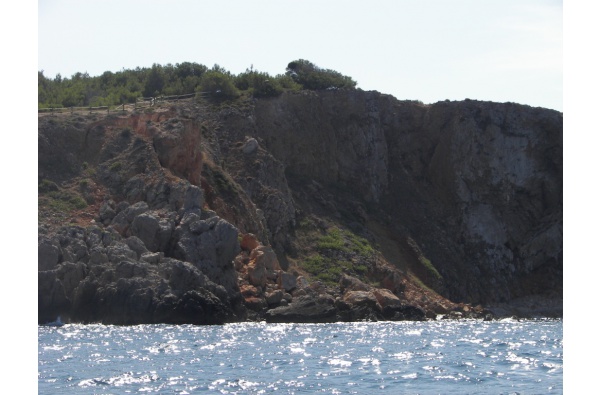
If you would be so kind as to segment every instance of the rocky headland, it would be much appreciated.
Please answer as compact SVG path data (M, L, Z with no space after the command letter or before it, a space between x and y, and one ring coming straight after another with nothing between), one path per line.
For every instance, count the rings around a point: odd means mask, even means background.
M54 321L117 324L164 323L216 324L253 320L272 322L324 322L370 320L417 320L441 318L562 317L562 112L522 105L467 100L426 105L374 92L334 90L286 92L275 98L246 98L220 103L192 100L131 113L40 116L38 124L38 323Z

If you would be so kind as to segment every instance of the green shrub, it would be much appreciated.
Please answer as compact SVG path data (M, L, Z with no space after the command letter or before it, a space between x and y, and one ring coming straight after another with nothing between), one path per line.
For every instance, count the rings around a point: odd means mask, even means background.
M272 77L268 73L247 70L246 72L238 75L235 79L235 84L238 89L250 92L254 97L265 97L276 96L282 93L283 89L277 79Z
M234 84L233 78L231 76L220 71L211 70L203 74L200 81L199 91L208 93L213 99L234 99L240 95L239 91Z
M91 167L86 167L84 170L84 174L89 177L93 177L96 173L96 172L95 168Z
M300 59L289 63L286 69L286 74L290 76L295 82L303 86L304 89L316 90L335 89L355 89L356 83L350 76L345 76L334 70L326 69L322 69L307 60Z
M59 190L59 188L57 184L49 180L45 179L43 179L41 183L38 186L38 193L42 193L42 194Z
M87 189L90 185L90 180L88 179L83 179L79 181L79 185L81 189Z
M122 169L123 166L121 162L115 162L111 164L109 168L111 172L117 172Z
M87 207L87 203L85 200L85 199L78 195L74 195L76 196L72 196L69 200L69 203L76 209L82 209Z
M285 90L288 90L297 91L302 89L302 85L294 81L294 80L290 75L284 74L280 74L275 77L280 86Z

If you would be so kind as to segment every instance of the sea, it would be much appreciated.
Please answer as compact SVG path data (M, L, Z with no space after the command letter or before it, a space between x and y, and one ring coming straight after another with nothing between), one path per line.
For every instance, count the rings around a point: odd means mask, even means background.
M61 326L38 326L38 394L197 394L457 394L563 394L563 320L557 319L518 320L506 319L494 321L472 320L438 320L415 322L368 322L317 324L236 323L217 326L170 325L148 325L126 326L69 324Z

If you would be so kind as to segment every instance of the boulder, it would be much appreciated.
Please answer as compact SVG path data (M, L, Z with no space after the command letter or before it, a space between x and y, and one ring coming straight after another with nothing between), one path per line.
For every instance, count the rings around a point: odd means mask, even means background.
M380 308L376 298L372 292L364 291L347 291L343 297L343 301L352 307L366 306L373 309Z
M142 240L147 249L153 252L161 251L165 251L169 243L173 230L173 225L168 219L160 218L150 212L145 212L135 217L131 224L130 233Z
M137 258L140 259L141 256L149 252L144 243L141 239L135 236L131 236L124 240L128 247L132 250L137 254Z
M254 234L250 233L246 233L242 235L242 238L240 242L240 247L244 250L249 252L253 250L261 245L259 241Z
M116 215L115 206L115 202L111 200L107 200L109 201L104 202L100 208L98 218L98 222L99 222L105 225L108 225Z
M149 263L149 264L158 265L164 257L164 253L162 252L158 252L154 253L150 252L145 252L140 256L140 260Z
M223 286L230 295L239 294L239 289L237 283L237 274L234 267L233 260L240 251L237 228L228 222L218 217L212 217L205 220L198 220L185 224L181 224L175 229L173 242L175 246L173 252L174 258L191 263L199 269L212 281Z
M60 244L55 240L45 237L41 237L38 242L38 271L43 271L50 270L54 269L59 261L60 255L61 253L60 248Z
M296 289L297 284L296 280L296 276L290 273L279 271L278 277L277 280L278 287L286 291L286 292L290 292Z
M308 287L309 285L308 281L306 279L304 276L298 276L296 279L296 288L299 290L301 290Z
M376 288L372 292L381 308L384 309L387 307L396 307L402 304L401 300L388 289Z
M267 282L267 271L264 265L260 264L260 262L252 261L247 267L247 273L248 281L253 285L259 287L264 287Z
M349 291L370 291L371 287L361 281L355 277L346 274L342 274L339 282L342 292Z
M240 292L244 298L253 297L258 297L260 294L259 290L254 286L247 284L240 286Z
M264 267L268 272L273 272L281 269L279 262L275 253L271 247L265 246L259 246L253 249L249 257L251 261L255 261L257 265L265 266Z
M265 297L266 301L269 306L274 306L279 304L283 298L284 291L280 290L276 290L274 291L266 294Z
M249 309L256 312L260 312L268 308L268 306L267 302L264 297L249 297L244 299L245 306Z
M421 321L430 318L434 319L437 315L428 309L427 313L423 308L416 306L403 304L395 305L397 304L392 304L381 308L380 313L382 319L394 321Z
M253 249L249 257L249 261L247 268L248 281L253 285L263 287L266 285L268 280L276 281L278 272L281 270L277 257L273 250L269 247L265 246L259 246Z
M242 148L243 153L248 155L256 151L259 145L257 140L254 138L249 138L244 144Z
M290 304L286 306L280 306L267 311L265 317L267 322L276 323L288 323L292 322L299 323L323 323L336 321L336 308L332 305L328 303L320 303L317 297L312 295L307 295L296 298L294 298Z

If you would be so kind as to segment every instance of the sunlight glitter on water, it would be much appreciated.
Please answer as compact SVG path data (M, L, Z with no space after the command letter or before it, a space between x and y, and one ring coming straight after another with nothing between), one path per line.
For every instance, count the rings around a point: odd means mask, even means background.
M562 393L562 321L487 322L466 320L450 322L423 322L324 324L234 324L210 327L161 325L144 325L128 327L68 325L58 328L40 327L38 331L38 380L40 393L72 392L91 394L102 388L102 393L123 392L164 392L191 393L201 391L241 394L314 392L370 394L374 392L435 393L485 393L488 388L494 393L539 393L540 385L549 393Z

